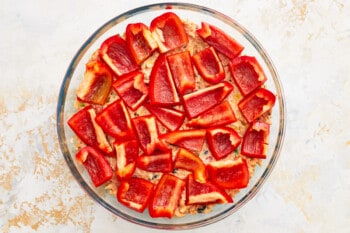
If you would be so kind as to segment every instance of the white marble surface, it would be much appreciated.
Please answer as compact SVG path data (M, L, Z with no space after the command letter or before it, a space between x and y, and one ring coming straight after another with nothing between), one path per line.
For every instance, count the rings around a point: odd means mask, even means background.
M257 196L238 212L220 222L190 232L350 232L350 38L350 2L345 0L332 1L282 0L254 1L206 1L191 1L192 2L213 8L236 19L255 35L268 51L278 70L284 87L287 104L287 131L281 156L272 174ZM154 230L134 225L112 215L94 203L80 188L65 163L58 146L55 123L56 102L61 82L72 57L87 37L105 22L122 12L153 1L80 0L76 1L62 0L49 1L41 0L1 0L0 5L0 217L0 232L131 232L154 232Z

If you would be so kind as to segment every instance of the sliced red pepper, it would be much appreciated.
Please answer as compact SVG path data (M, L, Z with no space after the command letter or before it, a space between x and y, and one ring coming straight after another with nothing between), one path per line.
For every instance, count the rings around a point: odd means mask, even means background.
M202 129L197 129L193 130L183 130L175 131L164 134L160 136L160 139L170 144L178 146L189 150L198 152L202 149L205 139L206 130Z
M78 137L86 144L90 146L98 148L110 156L112 154L113 150L106 137L106 136L101 128L95 121L96 114L94 109L89 105L80 110L76 113L68 120L68 124Z
M126 40L127 45L137 64L140 64L145 60L155 51L158 46L156 41L154 39L149 29L145 24L141 23L132 23L134 24L129 24L127 25L125 34Z
M263 83L267 80L266 76L262 68L258 62L255 57L245 56L239 56L234 59L229 63L230 69L232 76L240 91L243 95L247 95L259 87L261 87Z
M184 112L179 111L174 109L162 107L155 106L148 104L143 105L146 107L148 111L152 113L162 125L168 129L168 130L173 131L177 130L182 124L184 122L185 116Z
M154 194L150 201L149 209L149 213L151 217L165 217L170 218L173 216L176 209L179 203L181 196L186 184L186 182L179 178L173 175L165 173L162 176L155 189Z
M248 185L249 179L249 172L246 160L242 158L239 158L234 160L222 160L211 162L207 165L207 170L209 175L209 179L214 183L220 187L226 189L237 189L244 188Z
M95 104L104 105L110 92L113 78L113 76L107 65L101 61L97 60L90 60L86 65L86 69L83 80L80 84L78 88L76 93L77 97L80 101Z
M130 52L124 39L119 36L120 35L116 35L110 37L103 42L100 48L100 56L115 73L118 77L123 75L139 69L139 67L136 63Z
M76 157L77 161L78 161L83 164L90 176L91 180L95 187L97 187L105 183L111 179L113 175L113 171L108 162L102 153L98 150L93 147L87 146L81 149L77 152Z
M218 56L213 47L210 46L200 51L192 56L194 64L197 70L203 79L211 84L216 84L223 80L225 77L225 72L221 62Z
M229 127L212 127L214 128L209 128L207 131L207 140L209 149L211 153L215 158L215 159L219 160L225 157L235 150L240 144L241 143L241 139L237 132L233 129Z
M165 55L159 55L155 62L150 75L149 90L149 96L151 104L165 106L172 106L180 103L180 99L176 90L175 84L171 75L171 72Z
M192 127L201 128L205 128L229 124L237 121L237 119L231 107L231 106L227 100L225 100L218 105L212 108L186 123L187 126Z
M180 148L177 153L176 157L174 161L174 168L178 168L187 170L192 172L196 181L199 182L203 183L207 181L206 167L202 160L196 155L185 149L181 148Z
M143 155L138 157L137 160L137 167L143 170L149 171L152 172L160 172L167 173L172 171L172 154L171 150L166 151L168 152L159 153L152 155Z
M232 59L240 54L244 48L243 46L230 36L220 29L212 25L207 24L209 23L202 22L201 27L201 28L196 31L199 36L206 42L210 45L214 47L216 50L224 55L229 58Z
M261 116L265 113L272 109L276 99L275 95L268 90L263 88L258 88L258 89L242 99L238 104L238 106L245 119L250 123Z
M113 87L119 96L126 104L126 105L134 111L145 101L148 95L148 87L144 82L144 74L141 72L133 72L131 73L126 75L122 77L115 82L113 83Z
M141 213L146 209L149 203L149 201L153 193L154 184L151 182L144 179L134 177L128 180L125 180L121 182L118 188L117 194L117 198L119 202L128 207Z
M126 141L135 138L132 127L131 119L128 111L123 101L120 99L111 103L107 107L97 114L96 118L96 122L104 131L104 132L120 141L121 140Z
M177 48L185 46L188 42L188 38L182 22L180 18L176 14L172 12L167 12L153 19L150 25L150 29L154 38L155 38L158 44L160 52L164 53Z
M229 196L226 192L209 181L202 183L195 180L192 174L190 174L187 179L186 192L186 204L188 205L195 204L199 204L222 203L233 203L231 196Z
M262 159L266 158L268 146L268 138L270 129L270 125L264 122L255 120L257 121L252 122L245 133L242 144L241 153L246 156L248 157L257 158L262 158Z
M233 87L229 82L226 81L219 83L199 90L185 95L183 97L183 104L188 118L191 119L196 117L213 107L217 105L221 102L230 94L233 89Z
M114 145L116 153L116 163L115 172L118 179L119 180L127 179L131 177L133 174L135 170L136 166L136 161L138 157L139 151L138 142L135 140L129 140L131 141L121 142L115 142Z
M172 74L173 79L175 83L178 93L181 95L191 92L196 89L195 88L196 86L194 73L190 52L186 50L186 51L170 55L167 56L168 63Z

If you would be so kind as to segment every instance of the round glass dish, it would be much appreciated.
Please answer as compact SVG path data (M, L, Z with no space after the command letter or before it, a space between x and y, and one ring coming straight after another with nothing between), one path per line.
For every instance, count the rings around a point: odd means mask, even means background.
M99 204L114 214L128 221L148 227L162 229L189 229L207 225L218 221L232 214L254 197L268 177L276 163L280 153L285 131L285 108L284 95L278 75L267 53L253 35L233 19L217 11L201 6L182 3L162 3L140 7L124 13L112 19L103 25L89 37L75 55L69 66L60 90L57 108L57 129L60 146L64 157L74 177L85 191ZM104 40L115 34L124 32L126 27L130 23L142 22L149 26L151 19L168 11L174 12L182 19L187 19L199 25L203 20L222 29L246 47L242 54L255 56L262 66L268 78L265 86L277 95L277 100L272 112L272 123L270 131L269 146L267 159L263 160L261 165L257 167L248 187L241 190L234 198L234 204L216 205L211 213L190 215L183 217L175 217L171 219L159 218L151 218L146 211L142 214L131 210L120 204L113 195L108 194L104 187L95 188L92 184L89 176L82 165L78 164L75 158L76 149L71 140L75 135L67 124L67 120L76 110L74 106L76 90L83 77L85 65L91 56L99 47Z

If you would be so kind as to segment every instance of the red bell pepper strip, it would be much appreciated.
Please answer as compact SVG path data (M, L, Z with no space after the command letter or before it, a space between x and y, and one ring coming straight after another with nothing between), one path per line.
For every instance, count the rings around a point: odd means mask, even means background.
M213 107L217 105L221 102L230 94L233 89L233 87L229 82L225 81L202 89L201 89L183 96L183 104L187 117L190 119L194 118L198 116Z
M240 56L235 58L229 63L230 69L232 76L240 91L243 95L247 95L259 87L261 87L267 79L265 74L262 68L258 62L255 57L245 56Z
M270 125L264 122L263 122L256 120L251 123L244 135L241 150L241 154L242 154L248 157L255 158L262 158L262 159L266 158L267 151L268 147L268 138L270 129Z
M230 36L220 29L212 25L207 24L209 23L202 22L201 27L201 28L196 31L199 36L206 42L210 45L214 47L216 50L224 55L229 58L232 59L240 54L244 48L243 46Z
M162 175L162 176L156 187L154 194L150 201L149 208L149 213L151 217L165 217L170 218L173 216L176 209L179 203L181 196L186 184L186 182L179 178L170 174L166 173Z
M144 82L144 74L141 72L133 72L131 73L126 75L120 78L115 82L113 84L113 88L119 96L125 102L128 107L134 111L139 107L141 106L143 102L147 99L148 93L148 88L146 84Z
M184 148L189 150L198 152L202 149L205 139L206 130L204 129L196 129L192 130L183 130L175 131L160 135L160 140L162 140L168 143L169 144Z
M119 186L118 189L117 194L117 198L119 202L128 207L141 213L146 209L149 203L149 201L153 193L154 185L153 183L144 179L133 177L133 178L126 180L122 181Z
M242 158L239 158L234 160L222 160L211 162L207 165L207 169L209 176L210 181L214 183L220 187L226 189L237 189L244 188L248 185L249 179L249 172L246 160Z
M119 141L121 140L124 141L129 140L135 138L129 113L124 103L120 98L110 104L104 109L98 113L95 119L97 124L104 130L104 132L113 137Z
M150 75L149 88L149 95L150 103L154 105L168 106L172 106L180 103L180 99L176 90L175 84L171 75L171 73L166 57L167 56L160 54L155 62Z
M113 171L108 162L102 153L98 150L93 147L87 146L81 149L77 152L76 157L77 161L81 163L86 169L90 176L91 180L95 187L97 187L105 183L111 179L113 175Z
M132 23L134 24L129 24L127 25L125 34L126 40L127 45L137 64L140 64L150 56L158 47L157 43L154 39L149 29L145 24L141 23Z
M213 47L210 46L200 51L192 56L193 62L197 70L201 76L204 80L211 84L216 84L223 80L225 77L225 72L221 62L218 56Z
M206 167L202 160L196 155L185 149L181 148L178 151L174 161L174 168L178 168L187 170L192 172L196 181L199 182L203 183L207 181Z
M202 183L195 180L192 174L190 174L187 179L186 192L186 205L199 204L222 203L233 203L232 197L228 195L225 191L209 181Z
M143 155L138 157L137 160L137 167L143 170L153 172L159 172L168 173L172 171L172 154L171 150L166 151L168 152L159 153L152 155Z
M229 127L212 127L214 128L209 128L207 131L207 140L209 149L211 153L215 158L217 160L219 160L225 157L235 150L240 144L241 142L241 138L235 130Z
M68 124L75 133L85 144L99 149L108 155L112 155L113 149L109 143L103 131L99 125L95 121L96 114L94 109L89 105L80 110L76 113L68 120Z
M89 103L102 105L105 104L110 92L113 78L113 76L107 65L101 61L97 60L90 60L86 65L86 69L83 80L80 84L78 88L76 93L78 100Z
M231 107L231 106L227 100L225 100L218 105L212 108L186 123L186 125L190 127L201 128L205 128L229 124L237 121L237 119Z
M161 54L177 48L185 46L188 42L188 38L182 22L180 18L176 14L171 12L167 12L157 17L152 20L150 26L150 31L152 32L153 38L157 41Z
M169 130L172 131L178 130L184 121L185 117L185 113L174 109L162 107L155 106L148 104L143 105L146 107L148 111L154 115L161 124Z
M119 142L115 142L114 144L116 155L116 164L115 171L117 179L120 180L126 179L130 178L133 174L135 170L136 166L136 161L138 157L139 151L138 142L135 140L129 140L131 141Z
M167 56L168 63L171 71L172 75L174 81L178 92L181 96L194 90L196 86L194 72L191 57L190 52L186 50L186 51L170 55Z
M136 63L130 52L124 39L119 36L120 35L115 35L105 40L102 44L100 48L100 56L115 73L118 77L123 75L139 69L139 67Z
M258 88L258 89L242 99L238 104L238 106L245 119L250 123L261 116L265 113L272 109L274 105L276 99L275 95L268 90L263 88Z

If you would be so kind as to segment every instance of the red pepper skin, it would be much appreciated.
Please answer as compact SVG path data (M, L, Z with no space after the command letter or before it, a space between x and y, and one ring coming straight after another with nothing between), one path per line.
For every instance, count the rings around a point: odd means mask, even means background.
M230 94L233 89L233 87L229 82L225 81L199 90L185 95L183 97L183 104L186 114L189 119L193 119L211 108L217 105L221 102Z
M199 204L224 203L233 203L231 196L229 196L226 192L209 181L202 183L195 180L192 174L191 174L187 177L186 194L186 205Z
M175 84L171 75L171 72L167 61L166 56L161 54L155 62L150 75L149 90L149 95L150 103L154 105L165 106L171 106L176 105L180 103L180 99L176 90Z
M188 44L188 38L182 22L180 18L176 14L172 12L167 12L155 18L151 21L150 28L151 33L152 31L153 38L157 41L159 48L160 52L163 53L167 52L176 48L182 47Z
M268 138L270 130L270 125L264 122L263 122L256 120L251 123L244 135L242 144L241 153L242 154L248 157L265 159L266 157L268 146Z
M105 109L98 113L95 119L97 124L109 135L120 141L120 140L124 141L136 138L135 137L133 130L130 116L128 111L124 103L121 99L119 99L108 105Z
M201 128L205 128L224 125L232 123L237 121L237 119L231 107L231 106L227 100L225 100L218 105L212 108L186 123L186 125L190 127Z
M154 194L150 201L149 208L149 212L150 216L155 218L158 217L163 217L172 218L180 200L183 191L185 187L186 183L185 181L173 175L165 173L162 176L155 189Z
M238 106L245 119L250 123L261 116L265 113L272 109L275 103L276 96L268 90L263 88L258 88L258 89L242 99L238 104Z
M102 153L98 150L93 147L87 146L81 149L77 152L76 157L77 161L83 164L90 176L91 180L95 187L98 187L111 179L113 175L113 171L108 162Z
M191 57L190 52L186 50L186 51L170 55L167 56L168 63L171 71L172 75L174 81L178 92L181 96L194 90L196 86L194 72Z
M259 87L261 87L267 79L265 74L262 68L258 62L255 57L245 56L240 56L235 58L229 63L230 71L235 82L240 91L244 96L247 95Z
M149 203L149 201L153 193L154 185L152 182L139 178L134 177L134 178L129 179L121 182L118 188L117 195L117 200L124 205L138 212L142 213L147 207Z
M183 130L175 131L160 135L160 140L162 140L169 144L175 145L189 150L198 152L202 149L205 139L206 130L204 129L196 129L192 130Z
M149 29L145 24L141 23L135 23L133 24L129 24L127 25L125 34L126 40L127 45L137 64L140 64L150 56L158 47L157 43L154 39Z
M70 127L75 133L85 144L99 149L108 155L112 155L113 149L109 143L103 131L99 125L95 121L96 114L94 109L90 105L80 110L71 117L67 122Z
M192 172L196 181L199 182L203 183L207 181L206 167L202 160L196 155L185 149L181 148L180 148L177 153L176 157L174 161L174 168L178 168L187 170Z
M168 152L159 153L161 154L147 155L143 155L138 157L137 160L137 167L143 170L153 172L159 172L168 173L172 171L172 154L171 150L166 151Z
M130 178L133 174L135 170L136 166L136 161L138 157L139 150L138 143L136 140L129 140L131 141L119 142L115 142L114 145L115 150L116 154L116 164L115 171L117 179L120 180L126 179Z
M116 81L113 84L113 88L119 96L125 102L128 107L134 111L136 110L144 103L148 96L148 87L144 82L144 74L141 72L133 72L131 73L126 75L120 78Z
M100 48L100 56L114 72L118 77L123 75L139 69L139 67L134 60L130 52L124 39L119 36L120 35L115 35L105 40L102 44Z
M244 188L248 185L249 179L249 172L246 160L242 158L239 158L235 160L221 160L212 162L207 165L207 169L209 176L210 181L214 183L220 187L226 189L237 189Z
M197 53L192 56L193 62L199 73L204 80L211 84L216 84L223 80L225 77L225 72L221 62L218 56L213 47L212 48L211 46L204 49Z
M196 31L199 36L206 42L210 45L214 47L216 50L224 55L229 58L232 59L240 54L244 48L242 45L235 40L220 29L212 25L207 24L209 23L202 22L201 27L201 28Z
M101 105L105 104L106 101L111 89L112 84L113 76L106 64L101 61L97 60L91 60L86 65L86 69L83 80L79 86L76 93L78 100L88 103Z
M214 128L209 128L207 131L207 140L209 149L211 153L215 158L217 160L219 160L225 157L235 150L240 144L241 142L241 138L235 130L231 128L227 127L212 127Z

